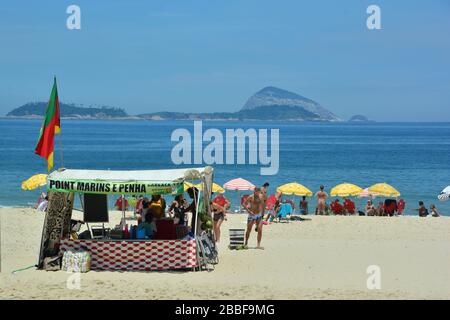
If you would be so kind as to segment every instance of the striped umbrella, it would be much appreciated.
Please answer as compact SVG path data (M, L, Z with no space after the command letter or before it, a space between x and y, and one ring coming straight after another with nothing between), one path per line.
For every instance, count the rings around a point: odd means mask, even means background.
M238 205L236 207L238 212L241 212L241 201L239 201L240 197L239 196L239 191L249 190L253 190L255 189L255 185L254 185L250 182L246 180L241 178L237 178L229 181L224 184L223 187L228 190L233 190L237 192L237 201Z
M450 186L446 187L438 196L438 199L441 201L447 201L449 199L450 195Z
M364 189L358 196L358 198L369 198L373 199L379 194L375 193L369 192L368 188Z
M255 189L255 185L254 185L250 182L246 180L241 178L237 178L229 181L224 184L223 187L228 190L251 190Z

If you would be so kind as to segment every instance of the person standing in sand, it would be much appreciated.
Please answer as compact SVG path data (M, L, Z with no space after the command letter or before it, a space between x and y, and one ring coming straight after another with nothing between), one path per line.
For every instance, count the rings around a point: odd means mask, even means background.
M247 228L245 238L245 242L244 246L247 247L249 238L252 230L253 225L256 225L257 231L258 232L257 239L257 249L265 249L261 245L263 223L262 222L263 213L265 208L265 204L264 197L261 192L260 188L255 188L254 193L248 197L245 201L243 205L244 207L249 213L247 221Z
M318 205L317 204L316 214L323 215L325 212L326 204L326 200L328 196L328 195L324 190L324 186L322 185L321 184L320 189L315 195L317 199Z
M260 189L262 198L263 198L264 203L264 207L262 211L262 222L267 221L267 220L269 217L269 215L268 215L266 220L264 220L265 210L267 209L268 201L268 193L269 183L267 182L266 181ZM258 232L258 225L256 225L255 228L255 232Z
M268 181L267 183L266 181L261 188L261 193L265 199L266 202L268 197L267 195L269 186L269 185Z

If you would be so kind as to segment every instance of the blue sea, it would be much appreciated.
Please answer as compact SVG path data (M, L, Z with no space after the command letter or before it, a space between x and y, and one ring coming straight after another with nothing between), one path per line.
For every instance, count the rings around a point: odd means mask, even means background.
M259 186L268 180L272 192L281 184L297 181L315 191L323 183L328 191L335 185L344 182L354 183L364 188L379 182L386 182L398 188L407 204L406 214L416 214L415 209L419 200L423 200L428 208L433 202L444 215L450 215L450 202L439 202L437 196L441 190L450 184L450 123L294 123L260 122L214 122L203 122L203 129L217 128L225 135L225 129L249 128L262 129L279 129L280 136L279 173L274 176L260 176L260 165L215 165L215 181L220 184L237 177L242 177ZM125 170L130 169L153 169L176 168L171 159L171 151L176 142L171 142L171 133L178 128L186 128L193 134L193 121L158 121L126 120L116 121L62 120L62 136L61 134L64 167L71 168ZM22 120L0 119L0 161L1 179L0 206L26 206L35 202L41 190L21 191L21 182L33 174L46 172L46 161L33 153L41 124L41 120ZM55 144L55 166L59 166L59 140ZM235 193L228 193L230 199L235 199ZM363 206L363 200L357 200L357 204Z

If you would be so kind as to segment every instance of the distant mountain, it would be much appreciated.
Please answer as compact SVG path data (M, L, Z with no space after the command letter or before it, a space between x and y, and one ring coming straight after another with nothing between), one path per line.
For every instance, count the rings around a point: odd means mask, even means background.
M127 113L123 109L119 108L105 106L97 107L84 107L79 105L60 103L60 116L64 118L96 119L115 118L123 118L128 117ZM35 102L31 103L28 103L13 110L6 115L9 117L19 117L36 118L44 116L47 106L47 102Z
M314 101L292 92L287 91L276 87L269 86L262 89L249 98L242 110L253 110L262 107L269 107L278 108L283 107L288 108L289 112L293 112L293 110L299 110L299 113L306 112L310 115L315 114L319 120L333 121L337 121L341 120L337 116ZM300 114L293 114L294 117Z
M138 117L151 120L248 120L285 121L341 121L338 117L314 101L291 92L281 89L273 87L266 87L261 90L248 99L246 103L241 110L236 112L204 113L158 112L138 115Z
M368 119L366 116L362 115L356 115L352 116L349 120L349 122L373 122L373 121Z
M61 117L65 118L88 119L104 119L127 118L154 120L240 120L281 121L341 121L338 117L314 101L291 92L281 89L273 87L266 87L249 98L241 110L233 112L192 113L174 112L163 112L147 113L134 116L129 116L123 109L108 107L85 107L78 105L60 103ZM13 110L6 115L9 117L21 117L32 118L43 117L48 103L40 102L35 103L29 103Z

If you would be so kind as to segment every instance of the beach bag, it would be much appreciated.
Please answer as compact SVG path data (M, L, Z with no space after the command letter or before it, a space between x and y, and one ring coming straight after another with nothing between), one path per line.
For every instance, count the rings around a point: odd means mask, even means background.
M62 262L62 270L69 272L73 272L84 273L90 271L91 263L91 254L87 251L75 251L69 250L64 252Z
M136 239L145 239L146 235L146 233L145 229L143 225L139 225L136 230Z
M78 235L78 239L81 239L88 240L92 238L91 233L89 230L86 230L82 232Z

